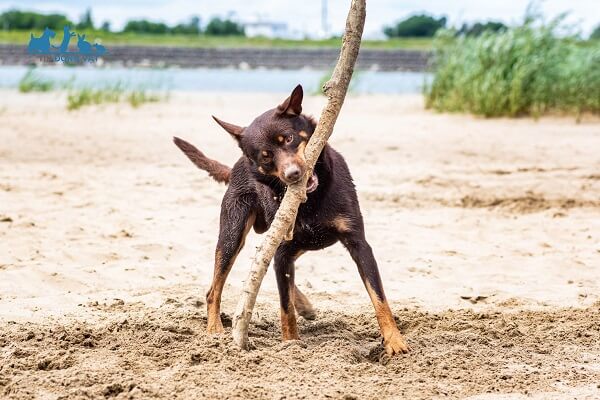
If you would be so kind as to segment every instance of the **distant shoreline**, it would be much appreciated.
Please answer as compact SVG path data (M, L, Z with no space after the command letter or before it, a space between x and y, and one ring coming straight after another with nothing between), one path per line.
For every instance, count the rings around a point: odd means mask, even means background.
M339 49L333 48L214 48L151 46L115 46L109 48L110 54L99 59L99 65L113 64L123 66L167 67L172 66L184 68L229 68L252 69L256 68L279 69L301 69L305 68L324 69L332 68L339 54ZM431 52L420 50L384 50L362 49L359 56L357 68L362 70L405 71L426 72ZM0 44L0 65L52 64L42 61L38 57L27 54L24 45Z

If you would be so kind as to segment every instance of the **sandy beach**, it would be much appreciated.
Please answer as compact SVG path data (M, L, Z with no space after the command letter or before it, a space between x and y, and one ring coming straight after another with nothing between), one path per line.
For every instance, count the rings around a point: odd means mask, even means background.
M223 298L224 335L206 335L205 294L211 281L221 198L226 188L195 168L171 142L172 135L187 139L213 158L231 165L241 156L236 144L209 116L243 125L280 102L287 94L173 93L168 101L135 108L128 105L95 106L72 112L66 111L64 94L24 94L4 89L0 93L0 397L14 399L274 398L358 398L591 399L600 398L600 122L597 118L547 117L539 119L486 119L425 111L420 96L360 95L347 98L330 143L345 156L357 186L368 237L378 262L390 304L413 352L390 359L383 355L374 313L352 260L341 245L303 256L297 263L296 281L319 311L316 321L299 320L302 341L280 342L278 297L273 271L267 272L250 332L254 350L241 353L230 341L230 319L260 235L251 233L228 279ZM304 100L304 111L318 116L326 99L312 96Z

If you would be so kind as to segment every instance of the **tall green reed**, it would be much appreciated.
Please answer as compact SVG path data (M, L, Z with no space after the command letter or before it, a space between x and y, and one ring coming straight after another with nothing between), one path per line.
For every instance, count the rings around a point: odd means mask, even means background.
M558 35L564 28L563 24L564 16L544 24L539 17L527 17L523 24L500 33L485 33L479 37L456 36L455 32L447 30L439 33L434 43L433 80L425 86L426 106L440 111L467 112L488 117L533 115L537 116L550 112L572 113L578 116L585 112L600 114L600 43L584 43L574 35Z

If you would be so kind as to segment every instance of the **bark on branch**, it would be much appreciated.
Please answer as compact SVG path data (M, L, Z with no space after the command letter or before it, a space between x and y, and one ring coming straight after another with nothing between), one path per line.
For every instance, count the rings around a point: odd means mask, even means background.
M366 13L366 0L352 0L350 10L348 15L339 58L330 80L326 82L323 88L328 101L322 113L315 131L311 137L305 150L305 156L307 171L303 179L298 183L289 186L271 225L267 232L264 240L258 248L251 267L249 275L244 283L242 295L238 303L234 317L232 330L234 342L243 349L248 349L248 329L258 292L264 276L277 249L283 240L291 240L296 217L300 204L306 200L306 185L318 158L332 132L346 95L359 51Z

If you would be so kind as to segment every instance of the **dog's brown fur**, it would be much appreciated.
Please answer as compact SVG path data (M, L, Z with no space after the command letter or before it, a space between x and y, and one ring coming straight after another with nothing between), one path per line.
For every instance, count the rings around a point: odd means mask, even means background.
M208 332L223 332L223 327L220 318L220 303L222 290L227 276L251 226L258 233L265 232L272 221L288 184L298 181L306 171L304 148L317 125L313 119L302 114L303 89L299 84L283 103L259 116L247 127L243 128L214 118L237 142L243 154L232 168L210 159L192 145L179 138L174 138L175 143L195 165L209 173L215 180L229 184L221 205L220 229L215 256L215 267L212 285L207 294ZM364 225L351 175L343 157L327 144L317 162L307 185L307 201L299 207L292 241L281 243L274 258L274 265L280 297L282 335L284 340L299 338L295 313L312 320L316 314L308 299L296 288L294 262L303 252L322 249L340 241L348 250L356 264L374 307L387 354L405 353L409 349L399 331L386 299L375 259L371 248L365 238Z

